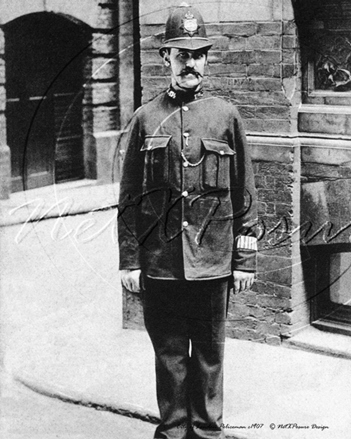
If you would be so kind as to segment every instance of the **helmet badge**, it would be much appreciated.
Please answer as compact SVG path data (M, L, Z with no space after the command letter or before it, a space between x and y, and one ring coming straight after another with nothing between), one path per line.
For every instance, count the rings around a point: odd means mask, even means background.
M196 33L197 33L198 27L197 19L193 17L195 16L189 11L186 14L184 20L183 18L183 23L184 33L188 33L191 37Z

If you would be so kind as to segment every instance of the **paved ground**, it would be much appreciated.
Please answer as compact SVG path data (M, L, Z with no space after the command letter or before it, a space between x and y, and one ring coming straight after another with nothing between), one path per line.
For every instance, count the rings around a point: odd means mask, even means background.
M11 346L15 352L23 346L16 338L17 333L24 332L27 337L41 332L41 337L47 337L65 323L68 333L62 335L62 341L56 341L59 355L60 343L64 346L71 344L79 347L79 340L72 340L73 334L68 337L71 325L76 331L74 337L83 338L95 328L104 329L109 335L111 331L120 332L122 324L122 303L118 270L118 253L115 238L116 210L109 210L62 218L43 220L38 223L30 223L0 228L1 256L1 288L2 292L0 313L2 320L1 339L9 351ZM83 232L90 224L92 227Z
M59 400L40 395L17 383L7 383L4 391L4 380L2 380L2 396L0 400L1 407L0 426L0 438L5 439L33 438L41 439L51 438L74 439L90 438L117 439L129 439L152 438L155 426L149 423L103 411L63 402Z

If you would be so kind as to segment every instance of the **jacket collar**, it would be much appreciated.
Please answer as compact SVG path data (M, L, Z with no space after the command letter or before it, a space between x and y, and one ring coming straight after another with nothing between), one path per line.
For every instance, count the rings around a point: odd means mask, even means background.
M198 99L202 97L204 92L202 88L195 92L196 91L184 91L176 90L170 85L171 86L167 89L166 93L172 100L180 102L180 103L185 102L189 102Z

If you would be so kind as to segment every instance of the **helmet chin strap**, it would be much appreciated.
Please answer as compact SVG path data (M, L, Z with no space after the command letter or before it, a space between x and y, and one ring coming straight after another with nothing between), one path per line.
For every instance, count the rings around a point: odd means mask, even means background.
M190 90L194 90L199 86L189 88L182 86L176 81L176 83L177 87L183 90L189 91Z
M201 82L197 85L195 87L191 87L187 88L188 87L181 86L177 80L175 80L175 85L180 89L187 92L191 91L195 92L201 89L202 82Z

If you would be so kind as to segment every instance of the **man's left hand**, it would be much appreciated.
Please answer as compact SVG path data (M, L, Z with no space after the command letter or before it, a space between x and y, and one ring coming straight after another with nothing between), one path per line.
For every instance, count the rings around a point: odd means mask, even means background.
M255 277L255 273L235 270L234 272L233 270L234 286L234 293L238 293L250 289L254 282Z

